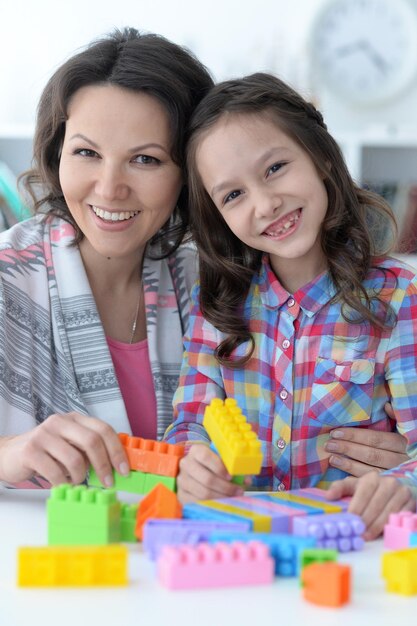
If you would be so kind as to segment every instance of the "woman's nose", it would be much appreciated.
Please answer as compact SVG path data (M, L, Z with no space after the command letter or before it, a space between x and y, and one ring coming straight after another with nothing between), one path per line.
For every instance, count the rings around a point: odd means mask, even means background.
M103 166L100 171L96 184L96 191L98 195L106 201L123 200L129 195L129 187L123 174L118 167L109 164Z

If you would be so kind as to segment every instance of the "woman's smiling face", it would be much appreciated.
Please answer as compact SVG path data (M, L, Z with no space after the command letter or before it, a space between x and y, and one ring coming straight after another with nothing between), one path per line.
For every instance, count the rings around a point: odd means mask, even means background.
M144 92L136 92L107 84L84 87L75 93L69 104L59 172L62 191L70 212L84 236L81 248L91 247L98 253L106 257L122 257L143 252L147 243L168 219L175 207L183 182L181 169L171 158L171 129L168 115L161 103Z

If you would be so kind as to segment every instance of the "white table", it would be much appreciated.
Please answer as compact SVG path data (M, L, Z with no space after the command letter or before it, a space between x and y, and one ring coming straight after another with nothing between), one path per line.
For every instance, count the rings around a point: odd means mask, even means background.
M198 591L169 591L161 587L155 577L155 566L143 553L140 545L129 545L130 584L126 588L50 589L24 589L16 586L16 548L25 545L33 546L46 544L46 519L45 502L49 491L0 491L0 626L175 626L266 626L270 624L277 626L374 626L410 625L417 620L417 596L407 597L386 593L380 573L382 541L367 543L364 551L342 555L339 561L353 565L353 595L351 604L340 609L323 608L307 603L302 597L298 581L294 578L277 578L273 585ZM125 500L132 502L132 496L126 495Z

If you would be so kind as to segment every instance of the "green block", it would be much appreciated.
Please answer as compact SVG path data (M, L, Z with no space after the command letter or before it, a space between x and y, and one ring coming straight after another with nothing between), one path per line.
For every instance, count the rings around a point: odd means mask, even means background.
M325 562L333 562L338 560L338 551L334 549L316 548L310 548L302 550L300 557L300 572L306 566L316 562L322 563Z
M121 513L121 541L126 542L137 542L137 537L136 539L135 532L136 520L137 516L138 504L122 504Z
M243 486L244 485L245 477L244 475L235 475L237 476L233 476L231 483L239 485Z
M90 489L83 485L76 486L65 484L52 488L47 503L48 533L48 541L49 545L66 544L89 543L102 545L102 544L120 541L120 526L121 504L117 499L115 490Z
M170 490L174 492L176 491L176 478L174 477L161 476L155 474L147 473L143 476L145 476L145 489L144 493L148 493L157 485L161 483L167 487Z
M122 476L113 470L113 477L114 483L112 489L118 491L123 491L142 495L145 493L144 488L144 473L131 470L128 476ZM100 487L106 491L108 490L103 487L93 468L90 468L88 483L95 486Z

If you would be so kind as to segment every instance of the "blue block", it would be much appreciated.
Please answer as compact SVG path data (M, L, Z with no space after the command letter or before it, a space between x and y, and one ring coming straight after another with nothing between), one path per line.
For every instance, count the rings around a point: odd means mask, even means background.
M245 517L221 511L195 503L190 503L183 506L183 519L208 520L226 522L247 522L249 525L249 530L253 530L253 521Z

